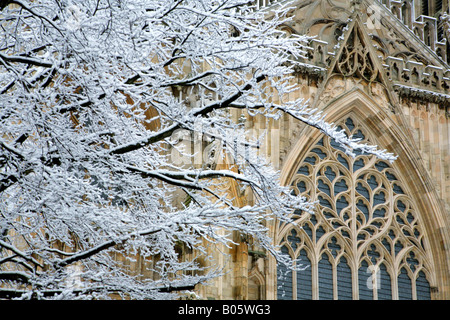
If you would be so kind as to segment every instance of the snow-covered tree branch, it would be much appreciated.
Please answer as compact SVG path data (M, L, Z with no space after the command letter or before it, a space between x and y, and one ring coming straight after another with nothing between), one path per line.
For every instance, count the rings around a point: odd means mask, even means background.
M360 149L391 160L392 155L362 145L342 135L302 102L273 101L274 96L281 97L295 90L289 83L297 58L303 54L302 47L306 39L298 35L285 36L280 27L289 20L287 6L274 6L272 11L258 11L249 0L16 0L0 2L0 298L107 298L113 295L138 299L166 298L178 290L190 288L219 274L216 269L204 270L195 260L185 260L177 250L181 245L205 254L204 241L229 245L232 239L218 230L236 231L250 235L264 248L281 259L267 234L264 222L268 219L288 219L294 210L309 210L312 206L303 198L292 195L289 188L280 186L278 174L251 146L253 142L231 118L230 109L239 108L255 114L273 117L285 113L321 130L351 150ZM196 152L182 148L174 136L181 131L192 137L198 134L208 138L219 158L232 154L232 162L222 170L195 160ZM219 184L230 180L252 193L255 202L240 208L218 189ZM132 257L137 255L148 261L148 269L158 276L146 278L125 269L117 257ZM200 139L200 153L205 150L204 141ZM246 148L237 148L236 141Z

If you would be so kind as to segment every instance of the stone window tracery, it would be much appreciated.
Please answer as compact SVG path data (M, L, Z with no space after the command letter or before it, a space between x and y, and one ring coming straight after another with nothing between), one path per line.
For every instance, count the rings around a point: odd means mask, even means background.
M292 191L317 202L317 209L314 215L304 212L299 212L295 215L296 225L286 224L280 225L279 233L282 252L297 260L303 270L295 271L279 265L277 272L277 299L430 299L430 284L433 278L431 260L426 249L426 239L425 232L412 198L407 194L396 169L389 163L368 155L360 154L355 158L348 157L342 148L327 137L323 137L308 152L292 180ZM361 138L369 144L375 144L375 139L367 135L365 130L349 117L344 122L341 127L350 135Z

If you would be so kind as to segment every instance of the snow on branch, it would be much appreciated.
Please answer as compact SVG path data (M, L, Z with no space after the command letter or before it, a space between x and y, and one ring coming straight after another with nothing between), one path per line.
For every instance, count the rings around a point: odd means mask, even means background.
M325 119L326 115L316 109L310 108L301 99L295 102L282 105L272 104L261 105L233 104L229 106L235 108L253 110L265 110L261 112L279 111L283 112L308 125L316 128L337 142L341 146L342 146L347 154L353 157L357 155L353 152L356 150L360 150L361 152L374 155L381 159L392 162L396 160L397 156L384 150L379 150L379 146L359 143L362 139L356 138L348 137L344 130L339 130L335 124L327 122Z
M259 11L255 2L240 0L70 0L14 0L0 2L0 129L0 298L43 298L109 299L112 293L127 299L156 299L177 297L177 291L191 289L221 275L224 268L216 257L227 250L210 253L208 245L232 247L237 244L234 234L246 235L281 262L289 264L269 234L270 226L278 221L290 222L294 212L313 212L315 204L280 183L279 173L259 151L260 139L251 137L244 121L234 119L235 108L246 109L249 114L274 119L286 114L329 135L350 154L357 149L393 161L392 155L348 137L301 101L275 100L297 90L291 80L308 38L300 35L287 36L280 29L292 20L290 11L293 1L283 1L278 5Z

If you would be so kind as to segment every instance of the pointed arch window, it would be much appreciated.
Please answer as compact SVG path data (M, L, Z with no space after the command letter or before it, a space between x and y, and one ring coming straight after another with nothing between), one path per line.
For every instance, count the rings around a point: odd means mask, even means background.
M279 265L277 289L278 299L376 299L380 300L401 299L431 299L430 283L433 283L431 260L425 248L426 236L412 198L407 194L396 170L391 164L371 156L359 153L355 158L348 157L342 148L328 137L322 137L308 152L292 180L293 191L317 202L316 214L302 213L294 216L297 225L281 224L279 238L284 253L290 255L304 270L296 272ZM340 126L350 135L358 137L370 144L375 144L373 139L366 134L364 129L349 116Z

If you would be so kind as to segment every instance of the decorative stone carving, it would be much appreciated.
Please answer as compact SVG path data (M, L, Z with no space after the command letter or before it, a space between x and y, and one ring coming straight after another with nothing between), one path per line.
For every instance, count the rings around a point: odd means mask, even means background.
M369 82L375 81L378 77L379 72L376 67L370 56L370 50L367 44L362 41L359 31L354 29L350 34L345 44L342 49L340 57L336 64L336 70L343 75L347 77L354 76L364 79Z
M296 220L296 225L281 225L279 239L283 252L290 255L313 270L312 274L303 274L281 269L278 275L279 289L277 298L302 298L306 289L312 299L327 297L324 292L329 291L329 298L381 299L412 298L430 298L430 289L434 284L432 259L427 251L427 239L419 213L415 208L414 202L403 185L399 173L388 163L360 154L355 158L350 158L327 137L323 137L309 150L292 181L293 191L319 203L313 215L300 211L292 217ZM370 144L375 143L374 138L366 136L365 129L349 117L341 125L348 135L352 134ZM367 279L376 279L384 276L384 282L368 284ZM325 277L330 270L328 282L324 283L321 277ZM314 270L318 270L319 278L314 277ZM403 285L409 287L405 292Z

